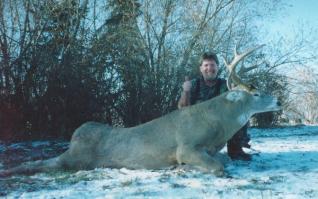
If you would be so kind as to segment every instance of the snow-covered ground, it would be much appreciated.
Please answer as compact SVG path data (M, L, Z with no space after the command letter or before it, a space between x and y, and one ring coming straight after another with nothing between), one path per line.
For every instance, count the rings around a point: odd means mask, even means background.
M226 164L226 177L218 177L183 167L160 170L98 169L90 171L47 173L42 173L31 176L15 176L8 178L0 179L0 197L9 198L133 198L240 198L248 199L285 198L318 198L318 126L300 126L270 129L248 129L252 139L252 150L247 150L247 152L254 154L252 162L233 161ZM1 160L0 167L7 167L10 161L5 161L10 158L15 162L29 159L25 156L39 153L45 156L52 156L51 152L61 148L65 150L67 143L33 142L31 143L19 143L8 145L0 144L0 154ZM15 151L16 159L13 154L8 156L9 151Z

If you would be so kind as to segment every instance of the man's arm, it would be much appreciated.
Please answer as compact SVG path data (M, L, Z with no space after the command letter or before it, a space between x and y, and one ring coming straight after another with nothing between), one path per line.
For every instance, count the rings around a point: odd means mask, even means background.
M185 80L185 82L183 84L183 90L181 96L181 97L178 103L178 107L179 109L183 107L191 105L190 99L191 95L191 90L192 84L188 77L186 75Z
M190 91L183 91L181 95L181 98L179 99L178 106L179 109L183 107L191 105L190 102L190 95L191 97Z

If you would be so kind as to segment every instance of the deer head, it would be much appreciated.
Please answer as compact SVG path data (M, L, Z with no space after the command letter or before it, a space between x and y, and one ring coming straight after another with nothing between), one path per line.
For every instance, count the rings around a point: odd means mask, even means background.
M229 71L229 75L227 81L227 86L230 91L234 91L237 90L237 92L230 92L227 98L231 101L239 100L244 102L247 111L253 114L263 112L281 110L281 103L276 99L278 98L268 95L266 95L260 92L251 84L245 83L239 76L236 71L236 68L239 62L243 60L247 56L254 52L256 50L264 46L265 45L259 45L244 52L238 55L236 47L234 53L234 59L229 64L223 56L224 60L226 66ZM251 67L247 68L241 65L240 72L247 72L257 67L256 65Z

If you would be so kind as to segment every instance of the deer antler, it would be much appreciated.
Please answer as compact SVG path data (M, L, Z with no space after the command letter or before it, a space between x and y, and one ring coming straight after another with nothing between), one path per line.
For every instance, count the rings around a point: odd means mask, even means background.
M247 84L243 82L241 78L239 77L235 71L236 67L240 61L242 61L245 57L249 55L256 50L266 45L263 44L250 49L241 54L238 54L237 52L237 48L235 45L234 53L234 57L230 64L227 61L223 56L223 58L226 66L230 73L227 82L227 86L229 90L232 90L232 80L236 86L248 91L252 90L252 85ZM253 69L257 67L255 66L253 66L249 68L241 68L241 71L248 71Z

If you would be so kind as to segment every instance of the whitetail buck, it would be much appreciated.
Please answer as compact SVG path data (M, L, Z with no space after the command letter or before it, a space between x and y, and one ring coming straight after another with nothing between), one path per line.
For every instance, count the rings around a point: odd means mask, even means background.
M185 164L193 166L205 171L212 172L216 174L222 174L223 170L223 165L217 157L217 153L238 130L245 125L251 116L256 113L280 110L280 104L275 97L262 94L250 85L243 82L238 76L235 71L236 66L241 60L259 47L246 51L239 56L236 52L233 60L230 64L226 63L230 73L228 80L228 84L230 91L219 96L204 102L177 110L159 118L132 128L116 128L103 124L93 122L89 122L82 125L74 132L68 150L59 156L51 159L25 163L17 167L1 171L0 176L6 176L16 174L31 174L37 172L43 172L66 169L78 170L83 169L93 169L99 167L120 168L124 167L132 169L157 169L179 164ZM233 83L237 86L232 88Z

